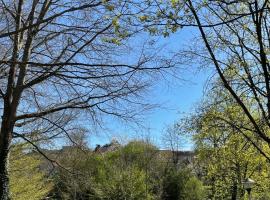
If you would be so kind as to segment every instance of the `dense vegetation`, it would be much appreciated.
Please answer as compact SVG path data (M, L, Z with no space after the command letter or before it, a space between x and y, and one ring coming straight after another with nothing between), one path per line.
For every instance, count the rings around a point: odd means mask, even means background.
M12 177L15 175L18 185L14 184L15 178L11 180L11 188L13 199L24 199L26 198L30 200L41 199L46 196L50 199L107 200L140 200L144 199L153 200L159 199L168 200L200 200L205 194L203 183L196 178L194 171L185 164L173 165L169 152L162 153L153 145L140 141L133 141L124 146L120 146L115 150L102 153L87 150L83 151L79 146L71 146L64 151L57 151L58 160L63 168L59 167L55 168L52 173L48 168L49 164L46 160L41 161L36 158L36 153L25 152L24 157L29 159L15 161L11 164L17 166L18 162L24 162L24 173L17 173L15 170L10 172ZM31 182L24 176L31 176ZM46 178L45 172L50 179ZM14 156L18 153L16 149ZM17 194L21 198L16 198ZM38 168L37 163L41 166ZM18 186L25 185L23 187Z
M115 142L109 144L116 146L111 150L103 152L90 150L85 147L73 145L62 150L50 151L51 156L57 158L60 166L53 167L49 161L39 156L27 146L20 144L14 145L11 157L11 195L13 199L22 199L37 200L46 197L50 199L105 200L140 200L144 199L153 200L170 200L241 199L247 198L242 182L245 178L250 177L257 181L252 193L257 200L268 200L270 196L269 167L263 156L238 133L218 120L218 116L226 114L227 109L233 109L226 104L211 106L209 101L207 110L202 109L200 114L194 115L187 119L193 121L192 126L185 124L185 130L192 132L195 145L195 154L191 163L182 161L175 162L172 152L166 151L159 151L154 145L141 141L132 141L123 146ZM235 106L234 110L229 112L237 121L239 112Z
M42 199L47 196L47 194L53 189L53 184L44 171L41 170L41 160L39 155L33 154L29 152L29 145L21 144L17 144L12 147L10 162L10 171L11 177L10 175L11 198L18 200L25 200L27 199L32 200Z
M243 186L243 181L249 178L257 181L252 191L252 197L258 200L266 200L270 198L270 183L269 185L270 165L265 156L264 152L269 152L269 147L253 135L251 129L245 128L239 128L236 126L242 124L242 127L250 126L241 109L230 97L225 91L220 90L219 84L217 81L212 89L209 91L208 96L201 105L197 108L196 113L182 120L179 132L181 131L192 135L195 146L196 159L195 160L195 170L203 183L207 187L208 193L208 198L213 199L230 199L234 200L247 198L245 190ZM252 101L246 100L246 104L252 105ZM263 152L259 151L257 147L263 150ZM249 141L255 141L252 143Z

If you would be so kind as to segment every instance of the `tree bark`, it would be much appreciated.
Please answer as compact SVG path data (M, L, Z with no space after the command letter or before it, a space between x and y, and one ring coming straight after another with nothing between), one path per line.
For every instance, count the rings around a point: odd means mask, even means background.
M0 199L3 200L9 200L9 186L8 169L8 149L1 149L0 158Z
M8 167L8 163L9 149L11 138L11 132L9 128L7 128L7 124L5 124L5 120L3 120L1 129L0 138L0 200L8 200L10 199L9 194L9 186Z
M0 200L10 200L9 191L9 187L8 166L8 159L10 146L12 138L12 134L14 126L14 124L10 110L12 110L10 104L6 102L5 101L5 106L2 118L1 128L0 137Z
M238 190L237 182L235 181L234 180L232 187L232 191L231 196L232 194L231 199L233 200L237 200L237 196Z

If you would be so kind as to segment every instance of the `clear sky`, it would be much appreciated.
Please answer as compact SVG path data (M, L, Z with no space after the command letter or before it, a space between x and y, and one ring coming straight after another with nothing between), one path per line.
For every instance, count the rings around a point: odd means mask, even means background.
M169 80L170 84L168 82L158 83L151 91L150 95L153 103L159 103L163 107L155 109L150 113L146 114L145 119L146 119L144 124L146 128L139 130L130 129L120 125L112 123L109 131L105 132L96 136L91 136L89 139L90 146L95 147L96 144L101 144L108 143L113 137L123 142L136 138L148 138L160 148L165 148L162 139L162 135L167 126L171 125L179 119L185 114L188 114L200 100L203 96L204 87L206 82L210 75L210 72L206 70L199 70L194 67L189 67L185 70L181 70L178 75L187 81L175 79ZM160 38L160 44L166 44L166 51L176 51L189 43L195 35L195 33L189 29L184 29L175 34L172 35L168 38ZM186 140L186 144L183 144L183 149L188 149L192 148L192 143Z

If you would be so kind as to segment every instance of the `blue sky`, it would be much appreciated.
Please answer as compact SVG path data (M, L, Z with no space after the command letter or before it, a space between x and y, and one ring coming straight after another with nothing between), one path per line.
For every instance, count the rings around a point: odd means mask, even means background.
M112 123L109 131L103 133L98 135L89 137L89 143L91 147L95 147L96 144L104 144L109 142L113 137L121 141L119 142L126 142L132 139L145 139L146 137L160 148L165 148L162 139L162 135L167 126L171 125L186 114L188 114L202 98L205 84L210 75L210 72L206 70L198 70L196 66L189 67L185 70L180 70L178 76L186 80L186 81L170 78L169 82L174 84L169 84L165 81L156 85L150 92L150 96L154 99L152 103L158 103L162 105L162 108L154 109L152 112L145 115L145 121L143 125L147 128L138 130L134 129L131 129L120 124ZM174 34L167 38L160 38L159 43L166 46L166 51L176 51L189 43L196 34L190 29L184 29L175 34ZM183 149L191 149L193 144L189 141L185 141L183 145Z

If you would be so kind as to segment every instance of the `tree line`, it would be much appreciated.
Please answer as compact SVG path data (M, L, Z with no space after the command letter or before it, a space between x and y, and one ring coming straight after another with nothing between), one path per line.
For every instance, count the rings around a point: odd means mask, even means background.
M153 145L149 143L141 141L132 141L125 145L118 144L116 148L112 151L103 152L103 153L85 148L83 152L81 146L69 146L61 150L51 151L51 157L57 157L59 161L64 168L58 167L52 168L51 163L39 156L36 152L32 151L24 145L20 144L15 145L11 153L11 181L10 185L11 189L11 198L16 199L27 199L31 200L44 199L108 200L120 200L128 199L133 200L150 199L174 200L186 199L199 200L205 195L205 190L202 183L187 164L179 162L177 164L173 162L171 152L164 152L160 151Z

